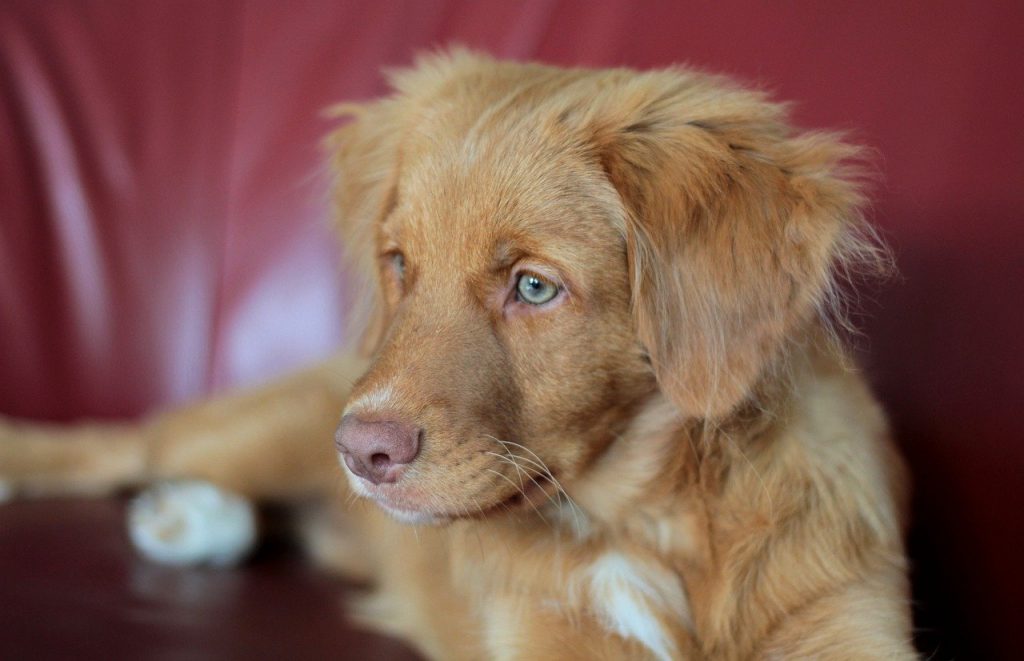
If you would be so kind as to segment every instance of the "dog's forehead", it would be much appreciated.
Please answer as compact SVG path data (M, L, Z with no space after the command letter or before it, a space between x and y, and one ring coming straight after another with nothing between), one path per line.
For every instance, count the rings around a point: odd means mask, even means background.
M564 249L616 245L616 196L605 178L578 155L553 140L511 135L447 139L436 143L404 168L400 176L397 208L386 221L386 232L407 245L456 258L489 257L501 252L535 252L541 244L555 242Z

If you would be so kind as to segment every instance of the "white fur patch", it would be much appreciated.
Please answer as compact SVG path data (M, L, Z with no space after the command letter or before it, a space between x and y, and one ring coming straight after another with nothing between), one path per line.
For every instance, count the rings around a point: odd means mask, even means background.
M378 506L400 523L411 525L439 525L449 520L427 512L416 512L394 508L383 503L377 502Z
M0 504L14 499L14 488L12 484L5 480L0 480Z
M665 628L661 621L674 621L692 629L688 601L679 577L666 569L646 563L618 552L607 552L587 569L585 575L592 608L605 628L625 638L636 640L653 652L657 658L670 661L678 655L676 644L671 634Z
M221 566L235 564L250 552L256 540L256 521L252 505L246 499L205 482L190 481L165 483L148 490L133 500L129 509L128 528L130 537L137 549L148 558L160 563L183 566L205 564Z
M349 403L344 412L344 415L384 409L393 408L395 404L395 392L391 383L365 394L353 401Z

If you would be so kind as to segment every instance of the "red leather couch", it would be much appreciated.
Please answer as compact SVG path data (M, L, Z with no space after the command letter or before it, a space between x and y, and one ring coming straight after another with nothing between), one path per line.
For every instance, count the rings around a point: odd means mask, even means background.
M500 54L565 64L655 66L684 61L764 85L795 105L800 125L851 129L857 139L875 148L882 177L872 215L896 250L902 277L864 297L864 346L869 373L890 410L916 482L911 543L918 645L931 659L1013 657L1021 618L1024 449L1021 427L1024 362L1024 74L1024 4L1007 2L790 2L483 1L325 2L6 0L0 4L0 413L57 420L135 415L235 384L252 383L324 354L343 341L348 297L326 221L325 180L318 140L331 126L318 112L335 101L371 97L383 91L379 68L407 63L415 50L455 41ZM304 569L287 553L265 552L248 568L222 574L161 570L132 559L121 531L120 504L19 504L0 507L0 658L41 658L69 653L142 658L295 655L400 658L407 652L386 642L344 631L333 615L338 586Z

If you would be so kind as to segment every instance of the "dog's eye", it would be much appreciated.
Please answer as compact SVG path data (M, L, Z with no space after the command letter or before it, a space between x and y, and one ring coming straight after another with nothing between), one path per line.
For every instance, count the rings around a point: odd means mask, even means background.
M532 273L525 273L519 276L516 286L518 299L526 303L533 305L540 305L549 302L557 295L559 290L557 285L542 277Z
M398 251L390 255L391 264L400 282L404 278L405 268L405 262L404 255Z

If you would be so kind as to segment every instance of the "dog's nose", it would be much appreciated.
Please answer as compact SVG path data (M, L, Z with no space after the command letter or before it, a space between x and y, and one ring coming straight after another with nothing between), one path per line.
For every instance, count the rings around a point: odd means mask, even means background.
M337 448L341 453L348 468L357 475L375 484L397 481L401 466L410 463L418 454L422 429L407 423L395 421L363 421L353 414L344 415L335 437Z

